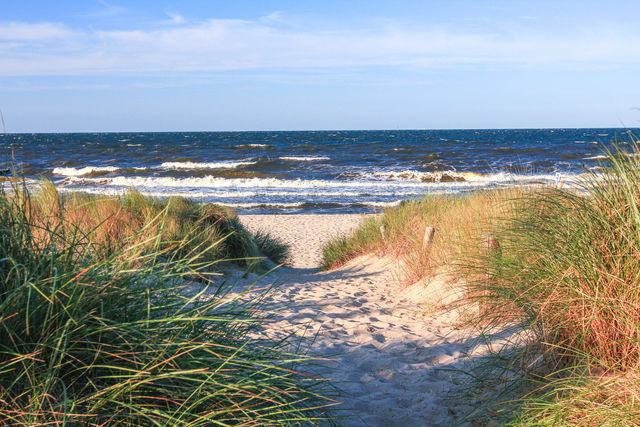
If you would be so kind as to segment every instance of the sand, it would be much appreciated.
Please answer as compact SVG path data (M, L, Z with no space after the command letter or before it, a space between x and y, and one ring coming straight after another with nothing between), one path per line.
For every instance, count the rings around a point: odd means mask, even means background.
M331 271L317 271L322 244L336 235L353 229L363 217L359 215L242 215L241 220L249 229L270 231L292 245L293 261L290 267L282 267L263 279L262 283L278 283L278 288L269 298L269 306L282 308L269 328L276 334L294 331L315 337L308 350L314 355L329 356L333 359L317 369L316 374L333 379L342 390L340 410L336 412L342 424L358 426L409 426L450 425L458 422L471 408L457 399L454 391L469 378L464 373L477 356L485 355L488 348L473 336L473 331L460 327L460 311L443 309L445 305L458 295L461 284L452 282L444 275L406 287L401 285L396 261L371 255L355 259L339 269Z
M341 215L299 214L289 215L244 215L240 217L244 226L251 231L255 232L260 230L265 231L281 239L286 243L290 245L292 258L290 262L292 267L303 268L313 268L319 266L322 256L321 248L329 240L337 236L344 235L356 228L360 221L368 215L355 215L351 214Z

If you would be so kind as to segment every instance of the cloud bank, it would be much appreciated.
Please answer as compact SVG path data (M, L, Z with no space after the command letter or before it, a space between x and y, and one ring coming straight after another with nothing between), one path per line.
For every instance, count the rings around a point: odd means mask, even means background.
M167 12L170 20L149 28L118 30L82 29L55 22L0 22L0 76L75 75L94 75L116 73L207 72L211 71L356 67L378 66L387 67L408 67L420 70L442 69L469 66L576 67L606 67L640 63L640 50L628 48L640 45L640 34L634 30L627 30L614 26L607 28L575 28L555 35L533 26L508 27L480 30L448 25L419 28L388 22L358 28L336 27L320 27L299 22L288 22L281 14L276 13L254 20L210 19L195 22L186 20L178 12Z

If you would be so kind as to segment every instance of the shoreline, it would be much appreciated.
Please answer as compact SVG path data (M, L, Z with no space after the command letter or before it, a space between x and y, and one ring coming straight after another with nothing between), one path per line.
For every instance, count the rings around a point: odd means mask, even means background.
M238 214L241 223L249 231L254 233L260 231L265 232L291 246L291 258L288 265L297 268L318 268L322 259L322 247L333 238L344 236L355 229L361 221L376 214L321 214L300 213L296 214Z

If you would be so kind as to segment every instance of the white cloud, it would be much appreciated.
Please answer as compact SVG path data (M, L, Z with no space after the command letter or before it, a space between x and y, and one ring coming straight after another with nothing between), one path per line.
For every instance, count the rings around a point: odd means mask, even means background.
M262 69L328 68L370 66L411 67L426 69L487 64L554 67L559 66L597 67L640 62L640 50L627 48L640 45L640 33L612 26L594 31L575 28L560 34L547 33L535 27L519 27L484 30L450 26L414 28L387 22L366 28L319 28L300 24L281 26L287 20L278 12L253 21L224 19L212 19L196 22L186 22L180 14L166 12L172 21L151 29L113 30L74 29L58 23L0 22L0 75L38 75L51 74L66 75L116 73L173 72Z
M72 38L74 33L62 24L46 22L38 23L9 22L0 25L0 41L30 41L34 42L45 41L56 39Z
M289 23L285 18L282 12L278 11L276 11L259 18L259 22L266 24L289 24Z

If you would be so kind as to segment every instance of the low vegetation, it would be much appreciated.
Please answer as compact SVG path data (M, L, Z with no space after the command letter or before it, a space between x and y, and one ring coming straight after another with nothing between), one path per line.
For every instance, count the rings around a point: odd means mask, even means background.
M406 267L407 283L431 275L439 266L454 265L458 274L468 279L469 295L481 305L477 321L487 332L504 330L506 325L526 332L494 357L489 357L474 375L483 382L482 394L497 384L510 392L499 401L489 401L473 420L483 423L502 415L499 422L524 425L640 425L640 149L634 140L621 150L610 153L598 173L584 174L578 188L542 187L529 192L523 190L484 192L458 197L427 197L420 201L407 202L367 221L351 236L331 242L325 249L325 268L336 266L359 254L375 252L399 256ZM425 226L435 226L437 231L431 252L421 249ZM494 236L500 244L499 250L486 251L482 242L484 233ZM380 226L385 226L385 237L380 231Z
M472 246L476 246L483 233L500 218L509 214L511 207L511 201L523 194L524 188L505 190L484 191L461 196L427 196L420 200L405 201L398 206L387 209L381 215L368 218L352 235L336 239L330 242L323 249L323 266L328 269L337 267L358 255L375 252L397 257L402 261L404 278L407 283L412 283L424 277L431 275L440 267L453 263ZM435 227L436 231L430 249L424 248L424 235L427 227ZM380 230L384 226L384 235Z
M44 181L37 192L30 196L29 213L31 222L44 229L57 228L66 223L76 225L76 231L81 233L89 240L94 251L105 256L122 249L125 245L132 246L134 240L146 240L149 234L157 235L164 248L174 247L171 251L174 255L183 256L199 248L207 248L201 255L204 259L229 260L251 268L258 268L265 256L278 264L286 262L288 255L288 247L270 235L252 235L243 227L233 209L213 204L197 203L181 197L162 199L147 197L132 189L121 196L109 197L76 192L68 194L60 194L51 182ZM189 245L176 245L186 239ZM139 232L144 228L144 235Z
M527 424L638 425L640 420L640 163L638 145L630 143L630 152L617 151L609 154L608 163L601 173L589 175L583 181L579 192L551 188L520 199L512 218L500 224L495 230L501 241L502 255L477 258L470 266L489 275L490 279L470 283L491 309L483 313L486 323L496 325L509 318L534 334L531 344L539 348L540 356L532 363L530 351L522 351L519 356L535 374L534 391L528 397L518 422Z
M232 214L213 206L200 206L178 199L162 202L131 193L122 198L97 198L76 194L61 197L49 183L36 196L17 186L10 196L0 192L0 425L250 425L303 424L326 418L325 409L332 401L320 395L324 382L304 372L311 358L286 352L294 343L270 341L261 330L267 316L256 299L232 297L224 285L216 285L212 271L223 255L238 259L246 255L259 255L256 249L265 243L245 244L251 237L236 226ZM283 254L271 247L270 254Z

